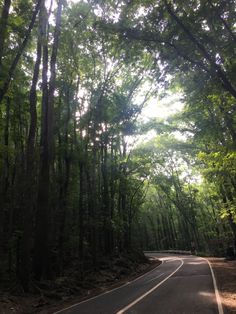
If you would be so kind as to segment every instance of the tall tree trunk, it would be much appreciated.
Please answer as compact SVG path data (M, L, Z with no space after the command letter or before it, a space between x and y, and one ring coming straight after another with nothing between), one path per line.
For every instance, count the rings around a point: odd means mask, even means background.
M67 112L65 128L64 141L63 140L64 145L63 156L59 156L60 180L60 190L59 209L60 217L59 226L60 224L59 233L59 239L58 243L59 249L59 262L58 260L59 270L60 274L63 275L64 261L65 232L66 220L66 214L69 184L70 174L71 165L69 153L69 124L71 116L70 103L70 88L68 85L66 92L66 96ZM62 143L62 139L59 130L59 147ZM64 168L64 173L63 171Z
M4 4L3 5L1 17L0 24L0 73L2 73L2 60L4 48L5 38L6 38L7 28L9 13L11 2L11 0L4 0Z
M79 218L79 257L81 266L82 268L84 256L84 166L82 160L79 164Z
M41 20L40 25L38 32L37 55L35 64L34 69L33 77L29 97L30 125L27 143L26 152L26 175L24 179L25 185L24 187L25 189L23 196L23 230L21 250L20 280L24 290L27 291L29 290L29 283L31 270L30 253L30 249L32 238L32 215L34 204L34 197L35 177L36 173L35 168L35 143L37 123L37 109L36 111L37 103L37 86L39 75L41 59L42 46L41 45L42 37Z
M40 280L45 273L48 261L48 236L49 220L48 216L49 206L49 154L48 131L48 77L47 79L48 71L48 54L47 31L48 20L47 11L45 6L45 2L43 2L41 8L41 15L42 43L43 60L42 69L42 101L41 124L41 132L40 145L41 149L40 154L40 168L38 188L37 210L36 215L35 240L34 255L34 272L36 280Z
M116 191L115 180L115 170L117 166L115 163L114 153L113 144L113 140L112 138L111 149L111 153L110 174L110 178L109 182L110 190L110 217L112 222L114 218L115 206L115 195ZM114 229L113 225L111 225L110 236L111 246L113 250L117 248L115 248L114 237Z
M93 261L93 266L95 270L97 266L98 253L100 248L98 246L98 228L99 230L98 221L98 215L99 217L98 210L97 210L99 206L98 187L98 179L96 176L97 153L97 152L96 148L94 145L92 152L92 156L91 169L86 169L87 184L88 190L90 193L88 199L88 212L89 216L90 236L90 249Z
M29 40L31 33L32 30L35 24L36 18L39 11L41 2L43 0L38 0L38 1L32 15L32 17L24 39L20 46L19 45L18 51L16 55L13 60L8 72L7 76L1 88L0 89L0 105L4 97L8 90L10 84L15 72L15 70L22 55Z
M47 79L48 71L48 52L47 33L48 17L44 2L42 9L43 11L42 25L44 42L43 43L43 59L42 82L43 97L42 98L42 118L41 141L41 147L42 149L40 159L41 166L40 167L40 171L38 193L38 201L36 223L35 248L34 265L34 271L36 279L40 280L42 276L50 277L51 274L49 246L50 210L50 204L49 200L50 194L50 167L52 160L53 136L53 116L54 96L56 76L56 64L61 22L62 0L59 0L58 5L54 35L50 65L51 76L49 82L49 88Z
M119 193L119 212L120 218L122 222L122 227L120 243L119 246L121 247L119 248L122 252L123 249L128 250L129 250L128 231L128 225L127 208L127 204L126 183L126 175L127 177L126 171L126 163L124 162L120 167L120 172ZM126 157L126 144L123 136L122 138L123 150L121 153L123 158L125 159Z
M6 115L4 133L4 158L3 171L0 177L0 184L1 182L0 191L0 255L3 256L3 254L6 250L6 245L7 241L4 228L5 220L5 214L4 216L5 208L7 203L9 186L10 184L10 175L9 148L9 137L10 115L10 98L7 98L6 105Z
M108 175L108 169L107 164L108 160L107 144L107 140L105 140L105 142L102 146L101 151L102 149L101 156L102 161L101 166L101 170L103 182L102 189L102 206L103 224L104 230L103 228L104 242L104 246L105 254L110 254L112 249L111 246L111 238L110 234L111 226L111 221L110 208L109 191L108 182L109 184ZM107 136L106 133L105 136Z

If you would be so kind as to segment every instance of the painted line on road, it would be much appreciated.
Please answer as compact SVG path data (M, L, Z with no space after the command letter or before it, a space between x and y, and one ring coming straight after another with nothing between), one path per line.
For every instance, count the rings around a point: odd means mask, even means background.
M224 311L222 305L221 299L217 285L217 284L214 272L212 267L210 263L206 258L201 258L206 261L207 261L208 264L211 271L212 278L213 280L213 284L215 292L216 299L217 303L218 309L219 314L224 314Z
M169 259L164 261L166 262L164 263L167 263L172 262L177 260L175 259Z
M161 261L161 264L160 264L156 267L148 272L147 272L140 276L129 282L127 283L130 284L137 281L138 280L142 278L146 275L149 274L154 271L160 266L163 264L163 261ZM109 291L113 291L117 289L123 287L121 286L112 290ZM125 286L127 284L126 282Z
M112 292L119 289L123 288L127 285L131 284L136 281L148 274L149 274L154 271L160 266L163 264L163 261L161 261L161 264L160 264L153 269L147 272L131 281L129 281L125 283L120 286L104 292L95 296L79 302L68 307L62 309L51 314L55 314L62 313L67 310L70 309L71 309L81 304L88 302L92 300L100 297L104 295Z
M161 274L153 278L149 279L146 283L149 283L157 279L163 275L165 274L163 273L161 273Z
M163 280L151 289L144 294L142 295L131 303L129 304L125 307L117 312L116 314L122 314L129 309L146 297L148 295L158 288L160 286L172 276L182 267L184 263L182 259L175 259L181 261L180 267L179 265L176 270L169 275Z

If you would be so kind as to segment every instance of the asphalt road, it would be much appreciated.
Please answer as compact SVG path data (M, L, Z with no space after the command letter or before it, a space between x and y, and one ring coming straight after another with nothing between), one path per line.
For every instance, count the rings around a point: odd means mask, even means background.
M133 281L113 290L85 301L66 309L55 313L66 314L120 314L124 313L129 314L193 314L197 313L206 314L222 314L218 309L217 301L214 288L212 275L207 261L201 258L193 256L175 256L152 253L148 255L160 258L163 263L158 267Z

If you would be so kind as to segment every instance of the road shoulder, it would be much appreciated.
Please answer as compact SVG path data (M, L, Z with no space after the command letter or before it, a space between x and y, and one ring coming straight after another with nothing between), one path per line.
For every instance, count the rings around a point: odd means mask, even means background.
M228 261L223 258L207 258L211 265L213 269L216 279L224 311L224 314L231 314L236 313L236 260L232 261Z

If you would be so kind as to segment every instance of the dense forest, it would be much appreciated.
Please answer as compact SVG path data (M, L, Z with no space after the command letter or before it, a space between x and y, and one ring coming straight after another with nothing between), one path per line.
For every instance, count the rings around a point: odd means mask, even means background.
M74 268L83 276L84 271L98 268L102 259L136 250L163 250L174 249L189 250L193 245L199 253L222 256L227 248L236 246L236 12L235 0L142 0L103 0L72 1L60 0L0 0L0 233L0 272L1 284L17 280L26 292L30 289L32 280L52 279L63 275L67 269ZM148 120L142 118L143 110L151 101L156 100L156 105L176 94L183 105L183 109L163 119L154 116ZM145 138L151 131L156 136Z

